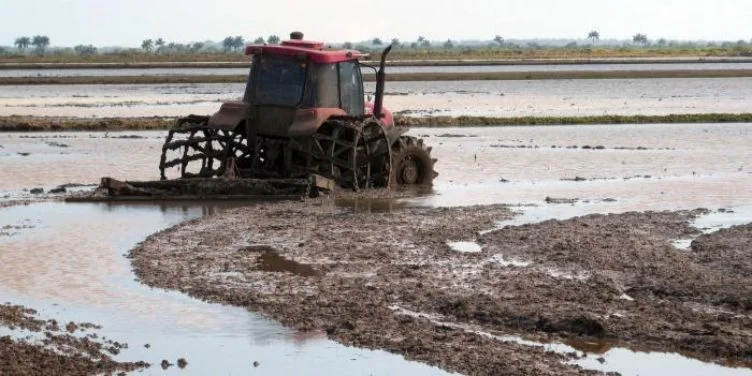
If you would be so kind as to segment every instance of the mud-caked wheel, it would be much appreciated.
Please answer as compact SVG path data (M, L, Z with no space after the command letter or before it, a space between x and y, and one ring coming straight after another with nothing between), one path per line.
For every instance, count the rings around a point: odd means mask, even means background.
M406 136L401 136L392 146L392 171L391 178L393 187L410 186L430 186L438 175L434 170L434 166L436 159L431 158L431 148L424 145L423 141L414 137Z

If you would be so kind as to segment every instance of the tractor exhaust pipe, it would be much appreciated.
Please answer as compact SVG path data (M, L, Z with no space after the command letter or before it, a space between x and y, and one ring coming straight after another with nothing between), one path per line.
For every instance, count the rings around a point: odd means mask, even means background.
M381 55L379 71L377 72L377 76L375 98L373 113L377 119L381 119L383 116L382 112L383 106L383 100L385 87L385 69L386 57L391 52L392 46L390 45L383 51Z

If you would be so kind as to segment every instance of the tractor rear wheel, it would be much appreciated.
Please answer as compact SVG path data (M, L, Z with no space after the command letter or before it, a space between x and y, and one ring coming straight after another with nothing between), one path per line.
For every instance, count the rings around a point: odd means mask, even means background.
M434 166L436 159L431 158L431 148L424 145L423 140L408 136L401 136L392 146L392 186L396 187L417 185L422 186L427 186L432 185L433 181L438 175L434 170Z
M291 147L300 157L294 159L297 163L292 168L320 175L335 180L338 186L355 190L385 187L389 185L391 168L391 150L387 133L383 126L379 122L367 119L363 120L348 118L338 118L326 121L313 136L307 139L294 141Z

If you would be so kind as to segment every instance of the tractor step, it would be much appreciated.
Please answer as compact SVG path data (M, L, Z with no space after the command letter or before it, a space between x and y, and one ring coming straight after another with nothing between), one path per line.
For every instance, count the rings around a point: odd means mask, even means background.
M199 178L147 181L122 181L108 177L102 178L99 186L94 192L84 195L68 197L65 201L72 202L144 201L178 201L247 200L292 200L318 196L335 188L335 181L316 175L312 175L307 179L256 179L234 178Z

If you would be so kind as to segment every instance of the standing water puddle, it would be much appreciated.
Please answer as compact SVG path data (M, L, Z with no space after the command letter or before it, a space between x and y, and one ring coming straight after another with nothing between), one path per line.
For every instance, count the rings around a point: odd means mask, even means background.
M322 274L309 265L304 264L293 261L280 256L277 250L267 246L253 246L246 248L246 251L262 252L258 260L259 270L267 272L282 272L291 273L298 276L309 277L314 277L319 276Z
M24 223L30 225L0 237L0 300L35 308L43 318L54 318L61 322L84 321L104 326L98 334L130 344L115 359L123 361L145 360L153 365L144 374L221 375L260 374L272 375L289 374L409 374L424 375L447 374L441 370L384 352L345 347L329 340L321 334L301 334L241 308L203 302L180 293L150 288L135 281L129 261L123 255L150 234L187 220L223 210L223 206L179 205L137 205L69 204L58 202L46 202L0 209L0 227ZM163 358L175 363L178 358L185 358L189 364L183 371L176 366L164 371L158 367ZM278 263L269 252L267 259L270 264ZM261 363L258 368L253 367L254 361Z
M732 209L725 209L713 212L699 217L694 221L693 225L705 233L711 233L721 229L744 224L752 223L752 205L743 205L739 206L736 206Z
M447 245L453 250L457 252L464 253L478 253L482 252L482 247L478 244L474 242L448 242Z

